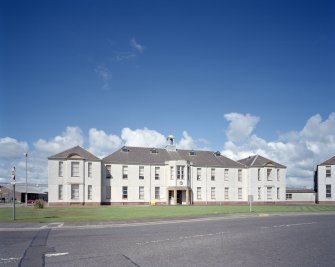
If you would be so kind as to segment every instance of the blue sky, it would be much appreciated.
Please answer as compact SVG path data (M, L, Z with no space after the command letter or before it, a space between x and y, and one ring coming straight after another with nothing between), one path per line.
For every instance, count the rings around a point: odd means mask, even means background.
M0 136L7 145L12 139L37 155L42 155L43 149L35 144L40 140L44 140L46 146L60 137L66 138L69 126L76 127L83 140L81 144L87 148L91 147L89 131L94 128L110 137L116 135L122 142L115 141L111 151L122 143L138 144L127 137L122 139L124 129L136 130L147 129L163 135L173 133L179 142L188 142L189 146L225 151L230 156L241 156L248 152L258 152L252 145L252 136L256 136L268 144L283 142L288 145L305 136L303 131L311 120L315 123L313 136L321 135L317 128L328 124L327 140L332 140L335 85L335 1L90 1L14 1L0 2ZM20 161L19 157L10 158L3 155L0 159L0 177L4 177L9 162ZM327 153L317 153L312 149L312 156L318 161L335 154L335 150L327 149ZM261 152L285 163L290 160L264 148ZM291 184L297 184L308 176L293 174ZM237 139L233 137L237 122L239 132L249 133ZM305 139L305 148L309 150L310 139ZM327 146L327 142L323 142L317 149L324 151L321 145ZM234 141L234 150L228 145Z

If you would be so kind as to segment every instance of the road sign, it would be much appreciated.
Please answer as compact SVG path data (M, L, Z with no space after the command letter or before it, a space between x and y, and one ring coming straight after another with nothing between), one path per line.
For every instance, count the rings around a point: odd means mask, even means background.
M13 166L12 171L12 180L15 181L16 179L16 173L15 166Z

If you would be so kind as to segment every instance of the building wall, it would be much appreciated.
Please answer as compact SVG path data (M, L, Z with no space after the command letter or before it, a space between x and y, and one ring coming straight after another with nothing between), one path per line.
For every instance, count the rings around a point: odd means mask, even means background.
M86 202L87 203L101 203L101 162L87 161L82 159L76 158L72 158L67 160L49 160L48 163L48 176L49 198L49 205L64 203L68 203L79 204ZM79 162L79 176L75 177L71 177L71 162ZM79 185L79 198L75 200L76 199L71 199L71 185ZM92 185L92 198L90 201L88 198L88 185ZM63 163L63 176L59 176L59 162L62 161ZM88 163L92 163L92 177L88 177ZM59 185L63 185L63 198L59 200Z
M250 193L253 197L253 202L263 202L272 201L276 202L281 201L285 201L286 197L286 169L279 169L271 167L264 167L260 168L248 168L249 178L249 183L248 187L250 188ZM267 187L271 187L271 199L268 197ZM267 169L271 169L271 173L268 180L267 173ZM258 170L260 170L260 179L258 179ZM278 199L277 192L277 188L279 188L279 197ZM258 188L260 188L260 197L259 199ZM277 171L279 171L279 180L277 175Z
M49 201L50 205L66 205L73 204L98 205L101 203L110 205L127 204L147 204L153 201L159 204L166 204L168 201L168 189L176 188L190 188L190 197L193 204L214 204L247 203L248 199L248 195L254 195L254 201L261 203L270 202L284 201L286 184L285 179L286 169L279 169L280 177L279 182L276 175L277 169L273 169L271 182L266 180L267 168L261 168L261 181L258 181L258 168L218 168L193 166L188 162L184 160L176 161L168 161L164 165L110 164L98 162L92 162L92 178L88 177L88 162L82 159L76 158L71 158L67 160L63 160L64 168L64 172L62 177L59 176L59 160L49 160ZM71 162L79 162L79 177L71 177ZM71 199L71 185L79 184L79 196L78 200ZM177 165L185 165L184 174L184 180L177 179ZM58 199L58 186L63 184L63 199ZM106 165L111 165L111 178L106 178ZM139 179L139 167L144 166L144 179ZM92 199L88 201L88 185L92 185ZM267 186L272 188L272 198L267 200ZM128 197L124 200L122 196L124 185L128 190ZM123 179L123 166L128 166L127 179ZM155 199L155 187L160 187L160 195L159 199ZM158 181L155 178L155 168L160 167L160 173ZM140 199L139 190L140 186L144 188L143 199ZM201 177L199 181L197 178L197 169L201 168ZM215 178L212 182L211 175L211 169L215 169ZM262 189L261 199L258 199L258 186ZM242 177L242 181L238 181L238 173L241 169ZM175 168L173 179L171 179L171 167ZM111 197L107 199L107 191L110 186ZM201 196L198 200L197 188L201 189ZM280 188L280 194L279 199L277 199L277 188ZM228 198L225 197L225 188L228 188ZM225 176L225 169L229 169L227 179ZM186 204L186 193L183 197L183 204ZM242 194L239 198L239 188L242 188ZM213 195L212 188L215 188Z
M243 168L239 168L242 172L242 180L240 183L238 180L238 168L233 168L192 167L192 185L193 199L194 203L199 203L230 201L247 201L248 197L247 186L248 183L247 178L247 169ZM201 168L201 178L199 181L197 178L197 168ZM211 169L215 169L215 179L213 182L211 179ZM238 188L242 188L242 198L238 200ZM213 186L215 189L215 197L216 198L212 199L211 194L211 189ZM197 194L197 188L201 188L201 199L198 199ZM225 199L225 188L228 188L228 199ZM225 169L228 169L228 178L225 178Z
M315 203L316 195L315 193L303 193L297 192L289 193L289 192L286 194L291 194L292 196L292 198L291 199L287 199L287 202L304 203Z
M147 203L155 199L155 187L160 187L160 199L157 199L157 201L166 201L166 169L164 165L134 165L128 164L129 165L115 164L103 164L102 175L102 193L101 198L103 203L115 202L136 203L134 202L143 203ZM127 185L128 191L128 198L123 200L122 195L122 188ZM106 165L111 165L111 178L106 178ZM128 179L123 179L123 166L128 166ZM139 167L144 166L144 180L139 179ZM111 186L111 198L109 199L106 198L106 194L107 186ZM144 194L143 199L139 199L139 187L144 187ZM155 166L160 168L159 176L159 180L155 180Z
M326 177L326 166L318 166L317 169L317 175L318 189L317 196L318 202L325 202L323 203L331 202L335 202L335 165L328 165L331 166L331 177ZM326 185L331 185L331 197L329 198L326 197Z

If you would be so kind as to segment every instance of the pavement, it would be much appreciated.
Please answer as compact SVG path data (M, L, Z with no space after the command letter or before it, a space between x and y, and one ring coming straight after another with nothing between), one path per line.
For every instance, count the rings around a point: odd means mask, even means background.
M330 212L318 213L285 213L241 214L218 216L156 220L149 220L118 222L91 222L42 224L0 223L0 266L151 266L300 266L334 266L335 258L335 212Z

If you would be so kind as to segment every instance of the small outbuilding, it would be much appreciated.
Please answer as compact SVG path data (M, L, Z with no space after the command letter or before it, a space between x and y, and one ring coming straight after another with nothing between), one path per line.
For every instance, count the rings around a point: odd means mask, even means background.
M298 188L297 188L287 188L286 191L286 201L292 203L305 203L314 204L316 201L316 191L315 193L314 189Z

